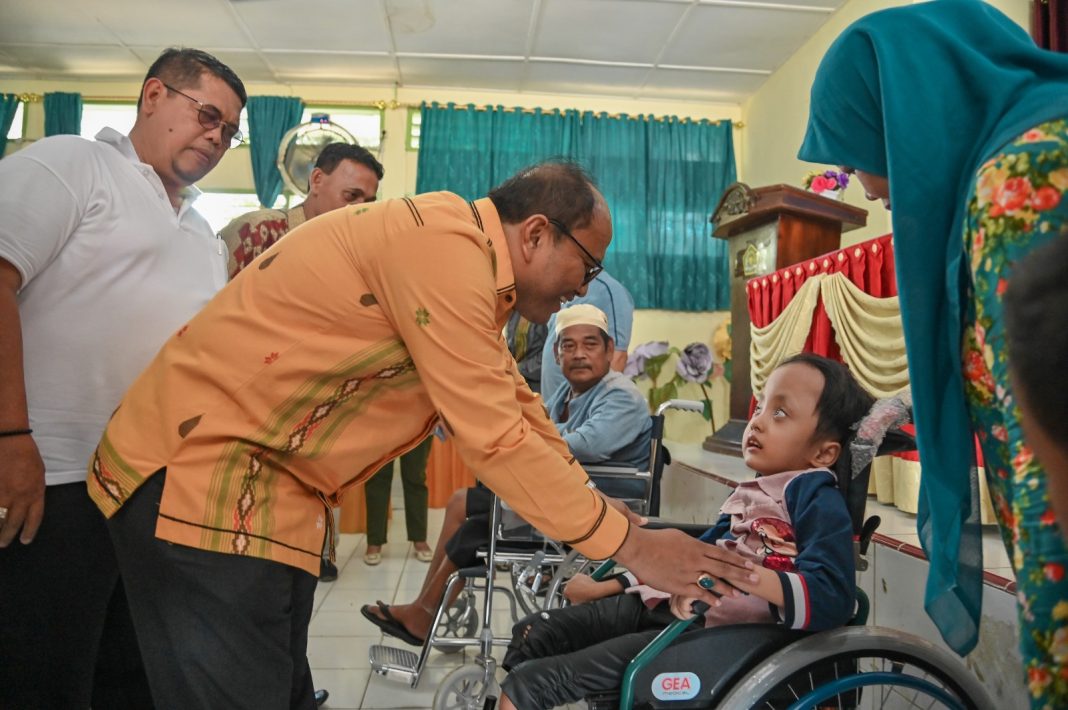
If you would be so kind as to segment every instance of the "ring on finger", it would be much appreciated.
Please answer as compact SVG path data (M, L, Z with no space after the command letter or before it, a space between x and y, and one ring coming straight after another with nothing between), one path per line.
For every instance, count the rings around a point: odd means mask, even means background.
M704 589L710 590L714 587L715 583L715 579L710 575L706 573L702 573L697 580L697 585Z

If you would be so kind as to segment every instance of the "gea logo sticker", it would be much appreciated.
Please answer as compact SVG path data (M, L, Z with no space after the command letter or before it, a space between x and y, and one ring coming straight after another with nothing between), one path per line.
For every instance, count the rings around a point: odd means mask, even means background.
M663 673L656 676L653 681L651 690L655 698L662 700L684 700L696 697L700 690L700 679L696 674L689 672Z

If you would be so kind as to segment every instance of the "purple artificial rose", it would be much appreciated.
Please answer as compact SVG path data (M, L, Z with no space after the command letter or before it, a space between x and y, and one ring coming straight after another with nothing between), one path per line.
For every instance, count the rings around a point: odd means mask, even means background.
M646 361L651 358L666 355L669 351L669 344L665 341L652 341L637 346L629 355L628 360L623 372L626 375L632 377L641 377L647 374L645 370Z
M690 382L699 384L706 381L712 368L712 355L708 346L700 342L688 344L679 356L676 368L677 373L684 379Z
M848 186L849 182L849 174L844 172L840 173L840 174L838 179L839 183L843 189Z

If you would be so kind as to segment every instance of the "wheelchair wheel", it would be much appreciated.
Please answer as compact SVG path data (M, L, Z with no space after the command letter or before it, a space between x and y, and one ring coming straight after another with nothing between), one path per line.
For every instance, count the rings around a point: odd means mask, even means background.
M890 629L874 627L846 627L805 638L772 655L753 671L720 702L721 708L875 708L921 707L928 708L972 708L983 710L995 707L993 701L975 676L951 653L918 637Z
M499 687L496 679L491 677L487 683L485 667L476 664L460 666L448 674L442 681L435 694L432 706L433 710L483 710L487 696L499 697Z
M436 635L442 638L473 638L477 636L479 631L479 615L476 607L477 601L474 594L465 589L456 600L447 608ZM437 649L446 654L454 654L462 651L463 647L442 647Z

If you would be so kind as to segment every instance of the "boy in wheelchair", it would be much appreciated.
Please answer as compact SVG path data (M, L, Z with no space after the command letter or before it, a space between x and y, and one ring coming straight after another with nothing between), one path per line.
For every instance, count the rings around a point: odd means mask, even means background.
M739 584L705 613L704 626L744 623L778 623L791 629L822 630L847 624L855 609L855 574L852 525L849 511L831 470L854 424L866 415L874 401L842 364L807 353L783 361L771 374L743 437L743 460L759 477L740 484L723 505L718 522L701 537L755 563L754 581ZM502 685L501 707L527 709L555 707L618 688L627 663L675 617L689 618L694 598L668 595L640 585L622 593L585 604L528 616L515 625L513 641L502 665L511 672ZM705 574L695 584L708 588L713 580Z

